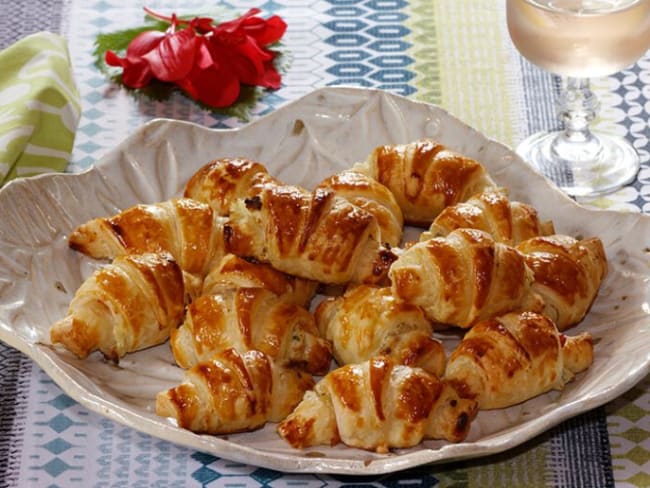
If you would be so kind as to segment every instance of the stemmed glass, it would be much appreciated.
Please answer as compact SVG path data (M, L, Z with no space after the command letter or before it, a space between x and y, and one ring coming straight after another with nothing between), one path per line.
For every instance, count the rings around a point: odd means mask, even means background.
M526 161L552 180L570 196L596 196L616 190L634 179L639 169L639 158L634 148L624 139L590 130L590 123L595 119L599 105L597 98L590 88L589 78L612 74L635 62L650 46L650 0L507 0L507 23L511 39L521 54L534 64L563 77L562 90L558 100L558 112L564 130L534 134L521 143L517 151Z

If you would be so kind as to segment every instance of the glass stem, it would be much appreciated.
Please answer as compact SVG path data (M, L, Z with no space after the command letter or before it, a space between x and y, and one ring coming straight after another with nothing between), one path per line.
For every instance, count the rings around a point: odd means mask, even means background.
M600 140L590 131L590 124L596 117L599 107L599 102L595 94L591 89L589 79L568 77L564 82L563 88L558 100L558 115L564 128L553 143L551 148L554 154L561 159L575 162L590 161L596 158L601 149Z

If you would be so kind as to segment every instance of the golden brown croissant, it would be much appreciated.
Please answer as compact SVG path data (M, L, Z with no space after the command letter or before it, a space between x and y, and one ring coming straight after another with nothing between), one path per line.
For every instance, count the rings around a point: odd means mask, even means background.
M441 144L427 139L405 144L380 146L374 149L365 162L356 164L352 169L363 173L377 180L388 188L394 195L402 210L406 223L419 226L429 226L435 217L446 207L466 200L476 193L495 186L485 169L479 162L451 151Z
M529 205L508 199L507 192L503 189L491 189L475 195L468 200L445 208L435 219L428 231L421 234L420 241L435 237L447 236L451 231L460 228L471 228L486 231L497 241L512 246L531 238L542 235L549 235L554 233L553 223L549 221L544 222L540 221L537 211Z
M241 354L231 349L217 354L213 357L196 365L186 372L184 382L173 388L158 394L156 400L156 413L161 416L174 418L180 427L199 433L224 434L253 430L263 426L267 422L278 422L288 415L307 390L313 387L313 379L309 374L276 365L270 358L258 351L249 351Z
M392 296L390 288L360 285L346 291L343 296L327 298L320 303L315 311L316 323L323 337L332 342L333 354L339 365L362 362L376 356L382 355L389 356L399 363L419 367L439 376L444 372L446 355L442 344L432 337L432 326L421 308L397 300Z
M364 174L354 171L344 171L328 178L319 184L318 188L328 188L334 190L335 194L346 199L353 204L367 211L377 219L381 232L380 242L396 247L400 244L402 238L403 222L402 211L390 190L374 179Z
M236 199L253 197L264 184L276 182L269 174L263 164L243 158L223 158L211 161L198 170L190 179L186 185L184 192L184 197L194 199L208 204L218 215L225 216L229 214L231 205Z
M463 397L477 400L481 409L503 408L519 403L553 389L560 389L578 373L589 367L593 359L593 347L591 337L587 332L573 338L560 334L551 320L543 315L530 312L508 314L480 322L467 332L464 338L450 356L444 376Z
M429 319L435 322L450 324L465 328L470 327L478 320L511 311L540 310L542 305L540 297L532 290L533 272L526 266L524 256L515 249L497 242L486 232L473 229L457 229L444 238L433 238L416 244L404 251L390 268L389 275L392 282L392 292L397 298L423 308Z
M313 281L295 277L279 271L267 264L244 259L233 254L226 254L222 259L207 275L203 283L202 295L217 294L226 288L265 288L287 301L301 306L308 307L316 292L318 283Z
M133 206L111 217L94 219L80 226L72 232L69 238L69 247L95 258L113 258L124 254L148 252L167 252L171 254L184 271L203 276L212 264L220 259L224 252L223 233L224 219L217 217L208 205L189 199L173 199L162 203Z
M198 298L189 305L183 325L171 333L171 347L178 365L186 368L209 358L216 352L233 347L241 352L254 349L264 352L281 365L298 367L314 374L324 374L330 367L331 347L328 341L320 337L313 315L306 309L286 301L269 291L261 288L223 289L218 295L205 295Z
M292 447L301 448L322 444L333 445L340 441L349 446L382 452L386 452L392 448L405 448L417 445L424 439L443 439L455 442L463 440L466 436L477 410L475 401L460 398L454 389L436 376L421 369L397 364L388 358L379 356L360 364L343 366L329 373L318 383L313 391L308 391L292 413L278 425L278 432Z
M559 330L565 330L583 319L597 295L601 283L607 273L607 259L602 242L597 238L578 240L564 234L534 238L523 242L516 247L524 255L528 266L533 270L534 278L533 288L544 300L544 313L555 322Z
M80 286L70 304L67 316L51 326L50 334L52 343L60 343L82 359L93 351L99 350L108 358L117 360L127 353L162 343L169 337L170 330L176 327L183 319L186 292L182 270L168 255L147 253L139 255L129 255L118 257L111 263L97 270Z
M329 284L342 284L350 282L379 282L384 279L387 271L395 256L391 250L379 242L380 232L377 220L368 212L335 195L331 190L319 189L309 192L298 187L286 185L266 185L257 196L249 199L239 200L232 206L230 220L224 231L227 249L235 255L252 257L260 261L269 263L275 268L289 274Z

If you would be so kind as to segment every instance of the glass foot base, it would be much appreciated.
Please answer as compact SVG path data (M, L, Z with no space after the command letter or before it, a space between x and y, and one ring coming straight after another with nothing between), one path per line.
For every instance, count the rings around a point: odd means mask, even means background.
M602 195L616 190L633 181L638 172L640 164L638 155L633 147L624 139L602 133L593 133L600 143L597 151L586 152L572 149L579 149L579 143L564 143L563 150L568 146L575 146L563 152L564 156L558 156L556 137L563 133L559 131L534 134L517 146L517 153L528 163L555 183L562 191L572 196L588 197Z

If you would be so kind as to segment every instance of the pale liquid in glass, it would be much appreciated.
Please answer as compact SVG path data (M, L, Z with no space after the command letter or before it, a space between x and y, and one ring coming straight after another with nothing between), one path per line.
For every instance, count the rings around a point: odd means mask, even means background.
M579 77L597 77L612 74L634 63L643 55L650 44L650 0L507 0L507 19L511 38L520 53L533 63L549 71L562 76Z

